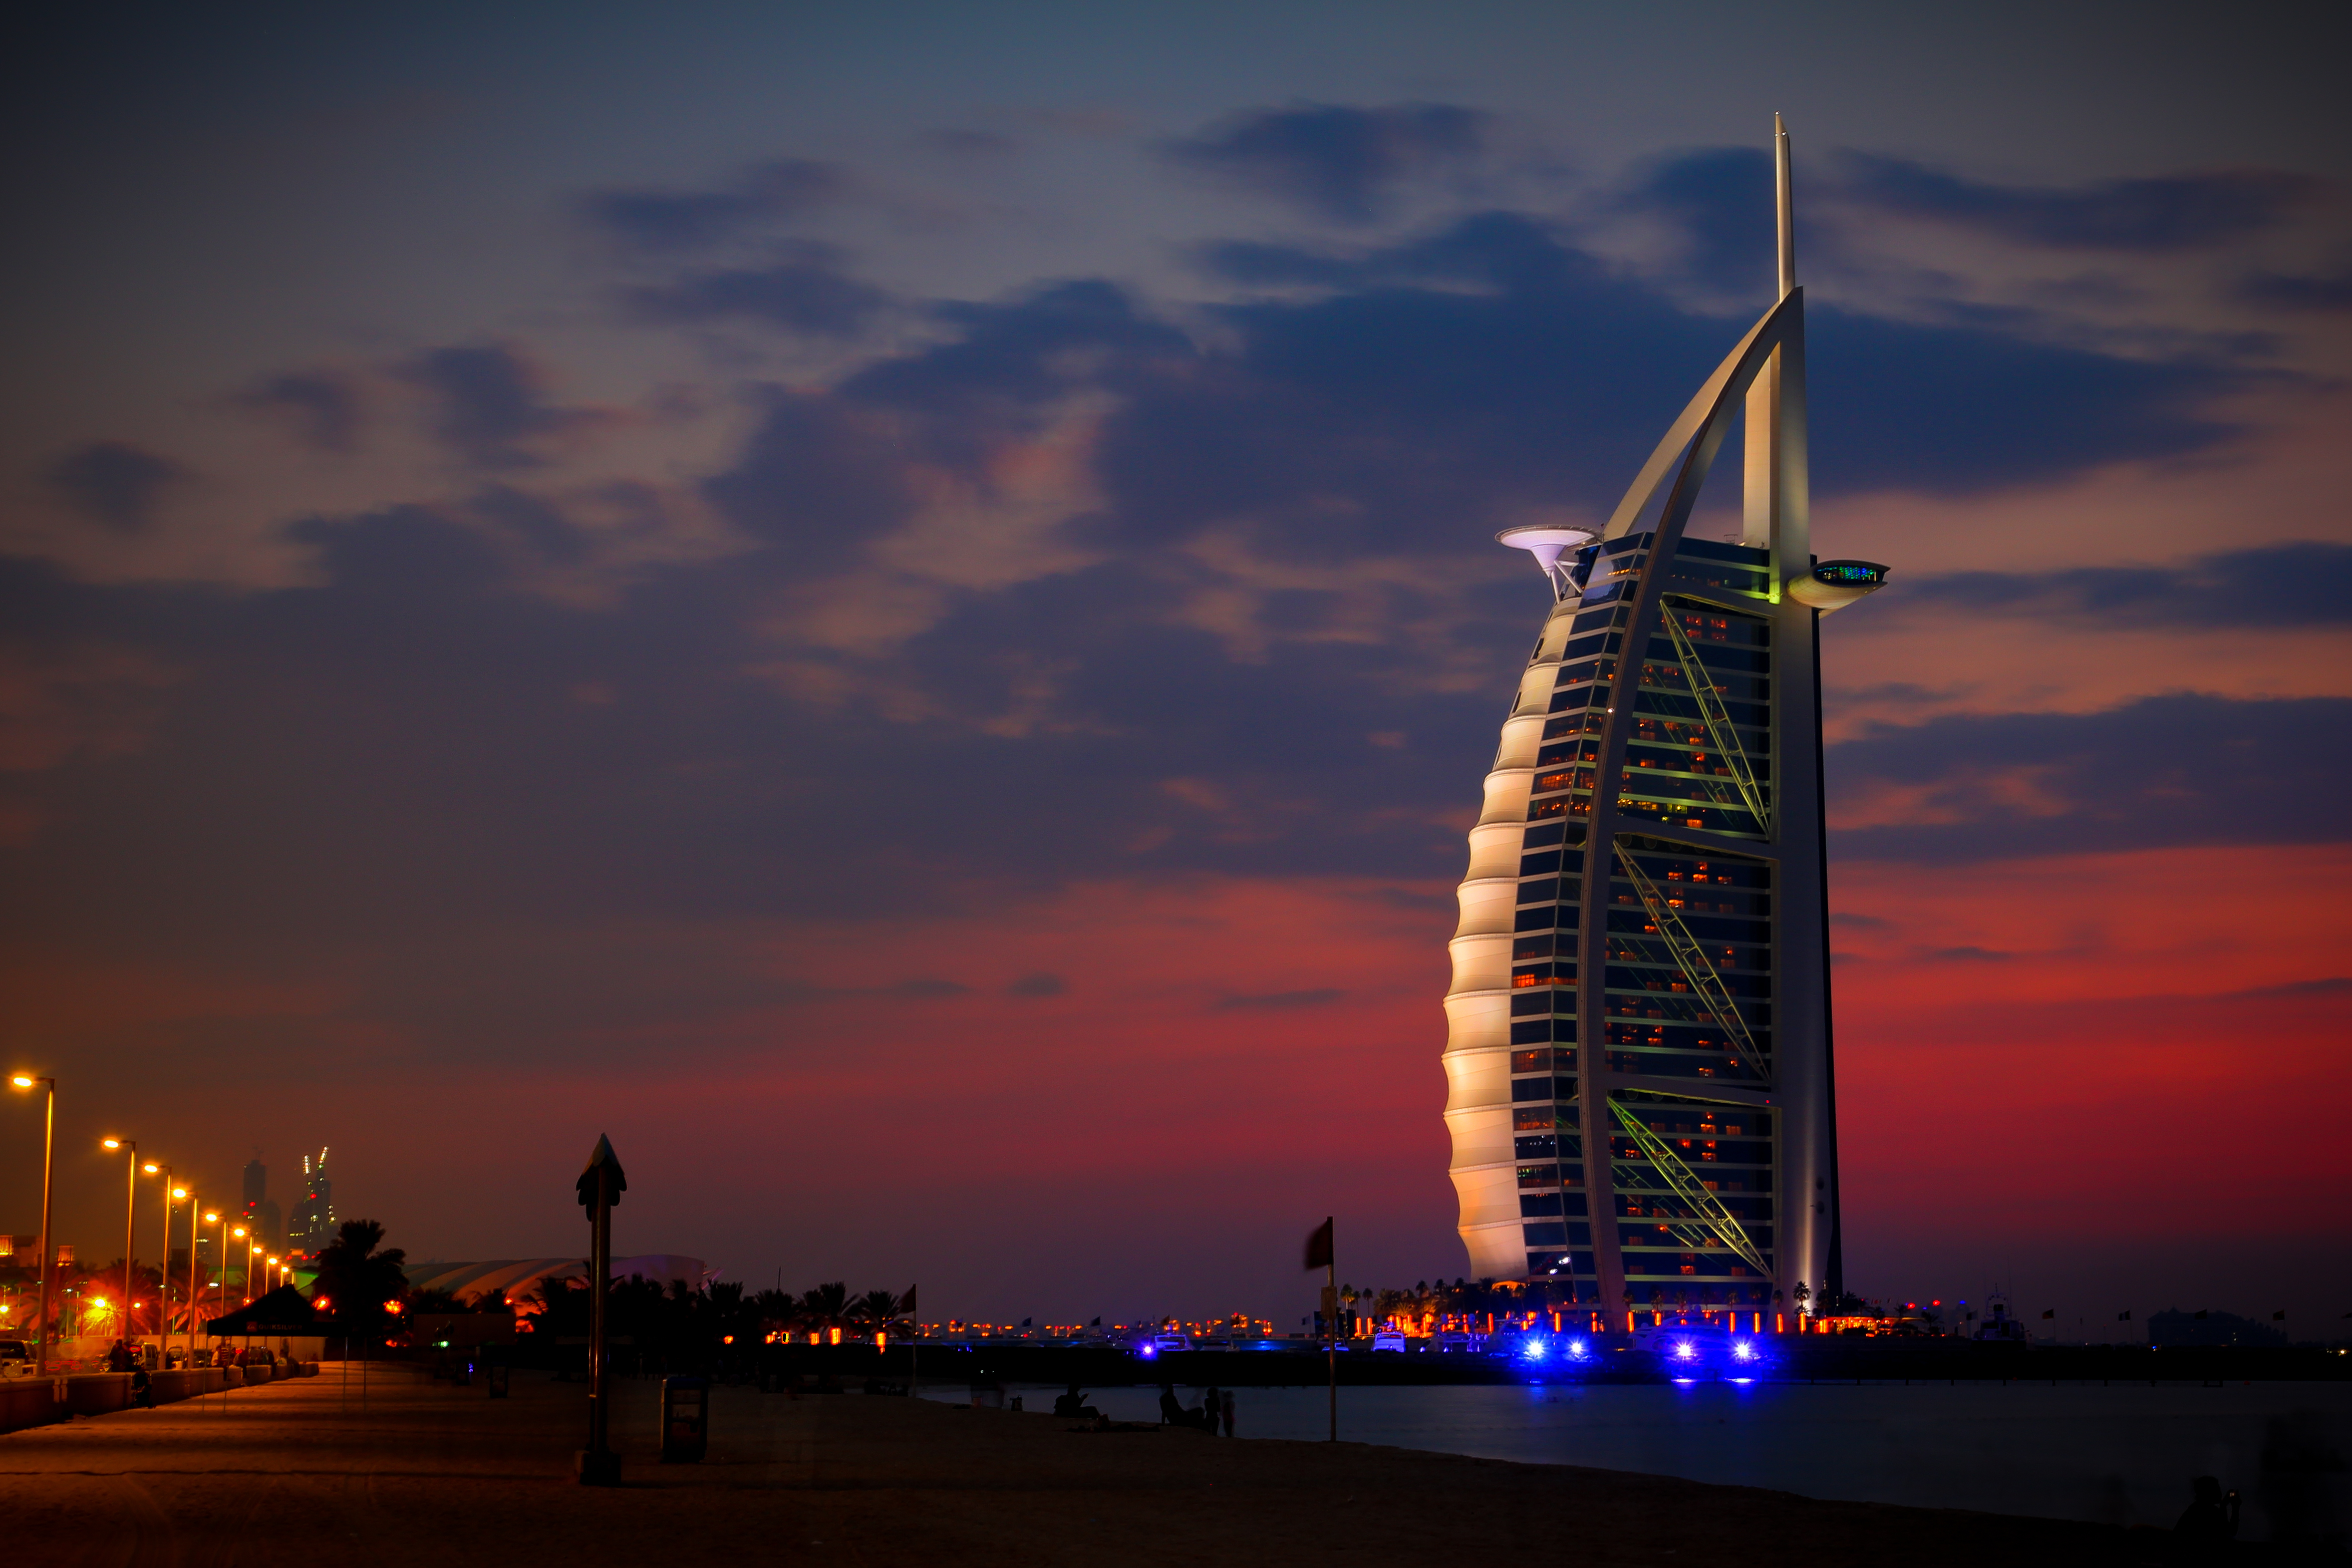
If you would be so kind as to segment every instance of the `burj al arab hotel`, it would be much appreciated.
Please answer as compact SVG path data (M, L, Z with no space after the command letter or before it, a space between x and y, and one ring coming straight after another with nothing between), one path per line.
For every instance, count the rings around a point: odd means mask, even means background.
M1886 569L1865 562L1817 561L1809 550L1803 294L1794 281L1788 136L1776 119L1780 296L1681 411L1600 533L1562 528L1515 528L1499 539L1533 555L1554 598L1505 722L1459 894L1445 1055L1453 1176L1473 1276L1539 1284L1548 1299L1605 1310L1774 1310L1843 1289L1822 776L1820 619L1880 586ZM1693 506L1727 435L1744 414L1743 525L1738 543L1689 536Z

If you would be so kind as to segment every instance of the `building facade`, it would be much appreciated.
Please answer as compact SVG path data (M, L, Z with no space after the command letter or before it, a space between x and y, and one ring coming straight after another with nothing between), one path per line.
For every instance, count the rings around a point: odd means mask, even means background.
M315 1161L307 1155L303 1157L304 1196L297 1203L289 1220L285 1243L294 1255L305 1258L315 1258L319 1251L336 1237L337 1226L332 1205L332 1186L326 1171L328 1150L322 1147Z
M1780 297L1692 398L1600 533L1550 527L1506 531L1501 542L1533 552L1554 598L1506 720L1460 893L1445 1063L1461 1233L1477 1278L1539 1281L1551 1300L1606 1310L1783 1310L1842 1288L1821 764L1819 618L1883 583L1884 567L1813 559L1808 541L1802 292L1794 285L1786 132L1775 135L1780 200ZM1745 420L1743 527L1737 542L1693 538L1685 531L1700 488L1735 422Z

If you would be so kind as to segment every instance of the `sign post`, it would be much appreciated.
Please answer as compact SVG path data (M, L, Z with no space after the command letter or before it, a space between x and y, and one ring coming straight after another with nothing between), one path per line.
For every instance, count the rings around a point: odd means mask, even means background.
M620 1481L620 1458L608 1446L607 1348L607 1319L610 1266L610 1213L627 1185L625 1173L606 1136L602 1135L576 1184L579 1202L588 1212L592 1231L590 1268L589 1423L587 1447L576 1458L577 1477L582 1485L617 1486Z

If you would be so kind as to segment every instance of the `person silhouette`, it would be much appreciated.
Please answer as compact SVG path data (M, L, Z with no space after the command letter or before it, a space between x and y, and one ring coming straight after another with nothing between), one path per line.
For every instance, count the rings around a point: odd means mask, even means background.
M2234 1490L2224 1492L2217 1477L2200 1476L2192 1479L2192 1501L2177 1521L2175 1533L2189 1541L2219 1545L2233 1541L2237 1532L2241 1506L2240 1495Z

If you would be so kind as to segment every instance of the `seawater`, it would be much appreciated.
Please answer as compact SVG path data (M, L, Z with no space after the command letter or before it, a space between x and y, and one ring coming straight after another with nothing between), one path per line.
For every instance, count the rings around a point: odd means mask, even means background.
M2352 1458L2352 1384L2108 1384L2030 1383L1714 1383L1340 1388L1339 1435L1343 1440L1515 1461L1576 1465L1782 1490L1813 1497L2169 1528L2189 1501L2191 1478L2210 1473L2244 1495L2243 1539L2277 1539L2339 1531L2352 1523L2346 1465ZM1327 1391L1320 1387L1238 1389L1237 1437L1312 1440L1327 1436ZM1087 1388L1087 1401L1116 1420L1158 1421L1156 1386ZM1056 1387L1007 1384L1030 1411L1049 1410ZM924 1396L958 1404L970 1398L962 1384L926 1386ZM1187 1407L1200 1404L1198 1386L1177 1392Z

